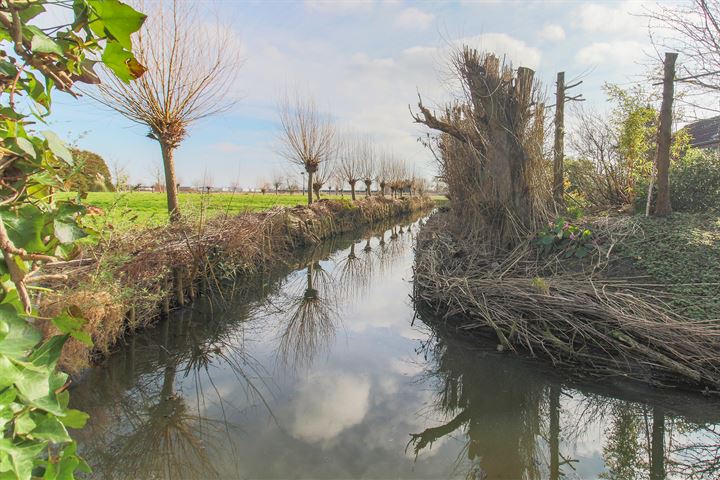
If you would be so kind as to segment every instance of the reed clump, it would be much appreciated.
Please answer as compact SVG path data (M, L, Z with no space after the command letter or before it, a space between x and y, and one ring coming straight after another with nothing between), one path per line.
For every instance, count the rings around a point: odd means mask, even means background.
M67 279L52 286L56 293L38 299L41 315L55 314L64 311L86 320L85 328L92 337L94 345L92 349L72 338L60 363L70 372L80 371L95 359L104 357L124 335L145 327L174 308L189 304L197 296L211 290L221 292L225 282L240 281L247 275L266 270L284 260L293 249L314 244L331 237L377 221L433 207L433 201L426 197L411 197L400 199L371 197L350 204L341 200L322 200L309 207L276 207L265 212L216 217L201 223L189 221L142 230L130 230L111 237L85 250L74 260L49 266L51 273L62 275Z
M720 394L720 323L716 320L692 320L673 312L669 305L671 294L660 285L635 278L617 278L612 275L612 253L627 237L632 236L637 225L632 218L598 219L592 225L595 238L591 254L581 261L570 262L559 255L542 257L532 237L519 242L513 250L502 256L486 254L450 232L448 215L435 215L420 235L415 267L415 300L433 313L434 317L460 332L497 339L499 350L523 352L549 361L585 377L628 378L659 386L681 386Z

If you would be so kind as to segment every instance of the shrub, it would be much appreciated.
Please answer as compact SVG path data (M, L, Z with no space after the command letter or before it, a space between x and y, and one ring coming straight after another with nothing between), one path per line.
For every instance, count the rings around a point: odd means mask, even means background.
M686 154L671 165L670 178L670 188L671 202L673 209L677 211L702 213L720 211L720 153L716 151L689 149ZM647 182L643 182L641 193L636 202L636 209L644 210L647 197Z

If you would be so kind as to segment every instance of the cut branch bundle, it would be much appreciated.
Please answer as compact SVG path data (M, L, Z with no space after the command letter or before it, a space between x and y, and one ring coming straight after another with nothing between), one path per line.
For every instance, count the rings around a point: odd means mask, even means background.
M672 313L664 302L665 294L655 285L644 285L630 279L614 279L592 272L568 272L539 261L530 240L502 259L474 254L477 249L467 249L448 235L442 219L436 216L431 222L436 228L426 228L420 240L415 269L415 296L420 305L430 308L435 316L457 330L476 335L494 335L500 344L497 348L524 352L547 359L559 366L581 368L582 375L629 378L659 386L678 385L715 392L720 390L720 321L693 321Z

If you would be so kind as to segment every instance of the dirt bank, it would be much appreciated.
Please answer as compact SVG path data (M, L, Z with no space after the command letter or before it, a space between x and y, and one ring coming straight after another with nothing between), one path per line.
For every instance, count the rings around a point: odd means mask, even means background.
M130 332L147 326L171 309L188 305L197 296L209 290L220 291L224 283L242 281L243 277L264 270L285 260L294 249L318 243L333 236L409 213L432 208L434 204L430 198L413 197L398 199L372 197L353 202L342 200L323 200L308 207L277 207L265 212L218 217L203 224L191 223L161 227L123 234L86 249L77 259L51 267L49 273L66 275L67 280L52 286L55 293L39 299L41 315L52 316L64 310L87 321L86 328L95 342L93 350L73 339L67 343L62 360L63 367L72 372L78 372L95 360L109 354L114 344Z

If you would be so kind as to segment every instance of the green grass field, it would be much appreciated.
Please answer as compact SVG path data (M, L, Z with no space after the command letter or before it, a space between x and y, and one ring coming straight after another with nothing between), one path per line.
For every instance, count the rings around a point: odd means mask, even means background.
M90 192L83 203L102 209L105 215L91 218L95 226L99 228L109 223L116 230L125 230L163 225L168 221L166 197L164 193L142 192ZM277 205L286 206L293 206L306 203L306 196L301 194L247 193L215 193L211 194L181 193L179 197L182 215L189 219L209 218L222 213L234 214L249 211L263 211ZM76 193L67 192L58 194L58 198L74 198ZM439 204L446 200L444 196L431 197ZM335 195L328 197L323 194L323 198L331 198Z
M162 225L167 223L167 201L164 193L142 192L90 192L83 203L101 208L105 213L105 217L97 217L97 221L101 223L108 222L116 228L124 229ZM263 211L277 205L291 206L306 203L306 196L299 194L287 194L221 193L205 195L194 193L179 194L181 213L190 218L198 218L201 214L207 218L226 212L232 214L248 211ZM61 193L59 198L73 198L75 193Z

